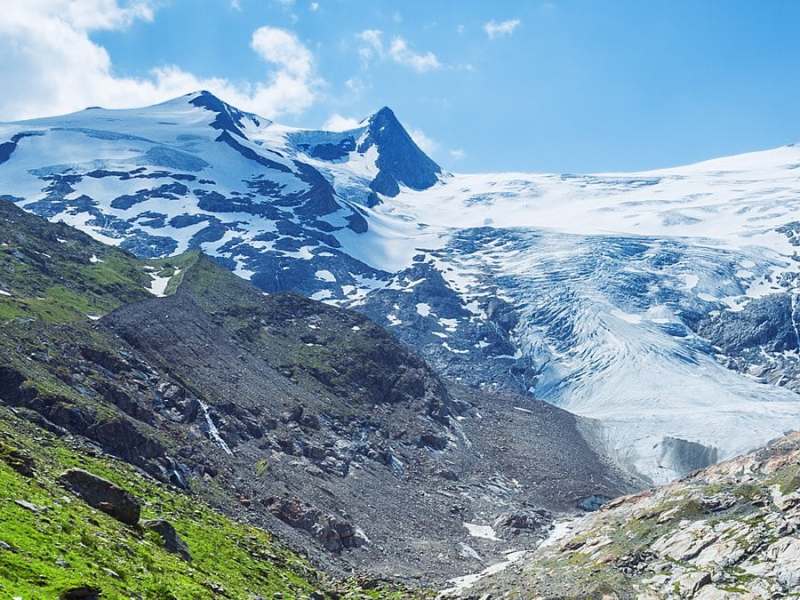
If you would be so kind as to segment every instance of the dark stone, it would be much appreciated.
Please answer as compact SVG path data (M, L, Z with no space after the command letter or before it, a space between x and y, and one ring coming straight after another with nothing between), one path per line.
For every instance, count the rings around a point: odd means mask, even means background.
M144 529L156 532L163 539L163 547L170 552L178 555L187 562L191 562L192 558L187 545L179 536L171 523L163 519L147 520L141 524Z
M443 450L447 447L448 441L446 436L434 433L426 432L421 435L419 441L419 446L431 448L437 450Z
M59 482L91 506L128 525L137 525L140 515L140 506L138 502L130 493L107 480L81 469L73 468L63 473L59 478Z
M348 522L321 511L307 504L302 503L298 498L283 498L271 497L264 502L267 509L282 521L295 528L304 530L311 534L328 550L332 552L339 552L344 549L359 547L367 542L363 534Z
M26 477L32 477L36 474L34 470L35 464L34 459L18 450L13 448L8 448L0 443L0 459L13 469L18 473Z
M59 600L98 600L102 593L100 589L92 586L82 586L74 587L64 591L59 596Z

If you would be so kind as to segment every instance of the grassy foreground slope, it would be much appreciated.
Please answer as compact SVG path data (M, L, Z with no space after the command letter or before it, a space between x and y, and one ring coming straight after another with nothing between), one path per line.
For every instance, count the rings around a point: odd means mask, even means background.
M74 437L59 438L14 415L10 409L0 407L0 598L55 599L70 590L83 587L99 590L101 598L195 599L210 598L406 598L404 592L360 591L355 583L334 585L308 565L306 561L286 549L265 531L234 521L214 511L194 497L179 492L137 472L133 467L99 452ZM189 563L165 549L159 535L136 526L128 526L86 504L59 484L58 476L70 467L78 467L107 479L132 493L142 503L142 519L168 519L188 547L192 559ZM22 475L15 467L30 460L33 465L33 476Z

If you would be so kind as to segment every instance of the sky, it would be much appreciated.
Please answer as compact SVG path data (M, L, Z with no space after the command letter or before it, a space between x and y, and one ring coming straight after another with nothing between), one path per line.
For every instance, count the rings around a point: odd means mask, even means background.
M0 120L7 121L69 112L96 105L112 108L148 105L199 89L209 89L231 104L291 126L344 129L383 106L390 106L421 147L447 169L458 172L503 171L591 172L632 171L673 166L800 141L800 2L726 0L506 0L502 2L439 0L391 2L378 0L13 0L0 10Z

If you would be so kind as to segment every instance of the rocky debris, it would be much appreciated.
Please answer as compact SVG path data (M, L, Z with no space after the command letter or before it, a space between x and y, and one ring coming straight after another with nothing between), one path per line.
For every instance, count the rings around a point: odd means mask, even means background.
M366 544L368 540L362 531L348 522L331 515L302 502L297 498L282 498L272 497L263 502L269 511L281 520L293 527L306 531L312 535L330 552L339 552L345 549L356 548Z
M63 473L59 478L59 482L66 487L91 506L128 525L137 525L140 515L140 504L130 493L107 480L81 469L73 468Z
M159 535L163 542L163 547L170 552L178 555L187 562L191 562L192 558L187 545L180 537L177 533L173 525L164 519L144 520L141 525L143 529L153 531Z
M441 451L446 449L448 444L448 440L447 436L438 433L424 432L419 439L419 446Z
M500 514L495 520L493 526L494 530L500 533L509 533L513 535L519 535L522 533L533 533L542 535L551 527L553 520L553 515L549 511L543 510L531 510Z
M580 499L576 502L576 507L581 510L589 512L598 510L612 498L601 494L593 494Z
M790 434L757 451L713 466L655 490L614 500L598 511L575 520L567 528L532 552L526 561L480 580L470 588L459 592L463 598L500 597L511 599L570 597L653 598L690 598L703 600L795 598L800 592L800 433Z
M104 297L107 306L121 306L97 321L81 320L55 325L43 320L6 322L0 351L0 397L24 418L43 424L94 457L112 453L142 469L160 481L199 495L237 519L271 530L336 577L361 572L432 586L502 558L524 540L542 535L526 528L499 541L475 540L476 553L462 555L459 544L467 537L463 522L492 523L498 514L530 511L534 507L573 511L576 499L595 493L611 496L634 489L620 473L609 469L583 438L573 415L542 402L487 393L446 381L387 332L361 315L290 294L264 294L201 255L176 256L169 268L183 265L179 288L162 299L148 296L149 268L120 253L134 291ZM83 290L80 274L66 269L51 270L68 247L80 252L75 264L91 266L94 254L103 261L116 252L80 236L81 244L53 242L53 262L39 261L35 269L43 288L29 293L37 296L67 276L70 289ZM296 497L320 512L300 521L313 532L278 519L259 499ZM445 319L438 329L452 328L451 316L466 326L470 312L449 294L437 303L430 299L430 312ZM42 245L18 240L27 224L9 226L0 217L0 228L16 249ZM63 240L81 235L12 209ZM319 259L343 285L345 270L338 256ZM515 319L498 303L491 308L500 332ZM495 335L491 347L501 354L510 353ZM201 404L205 404L219 439L213 436ZM370 542L353 552L345 549L368 538ZM44 375L57 385L36 386ZM97 281L90 280L89 292L97 292ZM369 280L375 274L351 270ZM234 453L221 451L220 438ZM409 309L424 319L413 303Z

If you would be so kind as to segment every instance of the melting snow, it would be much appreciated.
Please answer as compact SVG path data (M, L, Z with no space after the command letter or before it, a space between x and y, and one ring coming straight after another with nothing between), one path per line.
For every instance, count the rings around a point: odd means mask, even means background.
M330 271L326 270L319 270L315 272L315 277L319 280L327 282L336 282L336 277Z
M211 439L217 443L227 454L232 455L233 453L230 448L221 436L211 416L207 406L203 401L197 400L200 406L202 411L208 428L208 432Z
M485 539L496 541L503 541L496 536L494 529L490 526L464 522L463 526L467 529L470 536Z

